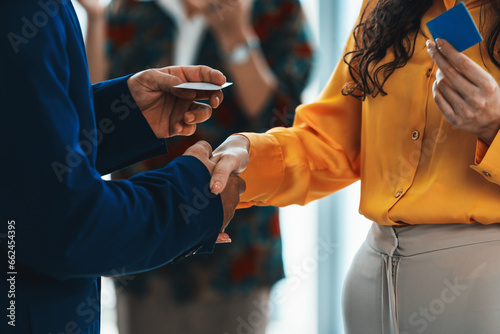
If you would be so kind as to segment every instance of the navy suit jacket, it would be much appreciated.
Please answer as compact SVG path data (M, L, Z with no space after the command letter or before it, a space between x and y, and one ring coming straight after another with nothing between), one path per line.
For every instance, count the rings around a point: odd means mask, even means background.
M146 158L166 153L165 141L156 138L130 94L125 77L90 86L84 46L78 21L71 2L66 0L1 0L0 5L0 99L1 103L0 134L0 299L0 333L99 333L99 277L132 274L160 266L174 259L195 253L212 251L223 217L220 196L212 196L208 190L210 174L203 164L193 157L181 157L162 169L140 174L126 181L103 181L100 176Z

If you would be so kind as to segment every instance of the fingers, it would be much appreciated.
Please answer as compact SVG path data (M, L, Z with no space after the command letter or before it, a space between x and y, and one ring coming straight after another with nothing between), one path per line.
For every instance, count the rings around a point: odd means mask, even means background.
M226 187L229 176L233 173L239 174L246 168L249 162L250 141L244 136L240 135L234 135L229 137L215 150L214 155L210 160L216 164L210 183L210 189L215 194L220 194Z
M218 85L223 85L226 81L225 76L219 71L206 66L172 66L159 69L146 70L135 75L140 76L146 87L154 90L158 90L171 93L181 98L188 99L205 99L211 97L214 92L212 91L199 91L187 89L172 88L175 86L187 82L206 82ZM215 92L220 94L222 92Z
M223 94L221 90L217 90L219 91L195 91L196 95L195 99L198 100L208 100L210 105L212 108L216 108L222 103L224 95Z
M195 124L189 125L185 125L178 123L175 127L176 135L179 136L189 136L193 135L196 131L197 127Z
M437 87L437 82L435 82L433 86L433 90L434 100L441 111L444 117L452 124L455 122L453 121L456 117L456 115L452 106Z
M212 174L212 177L210 183L210 190L215 194L220 194L226 187L229 178L232 173L236 171L239 167L239 163L234 155L222 155L222 157L215 159L219 159Z
M194 4L192 4L192 0L185 0L184 3L185 5L186 15L188 19L191 19L195 14L197 10L196 5Z
M188 15L188 17L192 17L194 14L203 12L206 8L210 6L210 2L203 0L204 1L196 0L185 0L184 3L186 4Z
M246 189L246 185L243 179L233 173L228 176L226 183L228 185L221 194L221 200L223 208L223 222L220 234L217 239L217 243L227 243L232 241L227 234L223 233L225 229L233 217L237 206L239 202L239 197ZM207 169L213 174L215 166L215 163L209 160L212 156L212 149L209 143L205 141L199 141L185 151L183 155L196 157L198 159L207 166Z
M460 84L463 84L465 80L474 85L480 87L486 79L485 76L481 75L484 71L480 66L464 54L458 51L448 42L442 39L438 39L434 42L429 40L427 42L427 48L436 65L442 70L444 75L451 81L455 83L455 80L460 80Z
M191 104L191 106L188 112L184 113L184 118L183 120L186 125L201 123L207 120L211 117L212 113L212 108L208 105L201 103L195 102Z
M196 158L202 162L210 173L212 173L215 167L215 163L209 160L212 155L212 149L209 143L205 141L199 141L184 152L183 156L192 156Z
M174 135L189 136L193 134L196 130L196 124L201 123L209 119L212 114L212 109L209 105L197 102L189 103L189 101L183 100L174 101L173 111L170 120L170 133Z
M193 145L186 150L183 155L186 155L193 156L199 159L202 158L206 159L210 159L212 156L212 148L210 144L208 142L204 141L199 141Z
M464 54L456 50L451 44L446 41L442 39L437 39L436 44L438 49L463 76L472 83L479 87L481 87L485 80L485 76L481 75L484 71L481 66L468 57Z
M226 77L219 71L211 68L207 66L195 66L195 70L190 70L192 69L186 67L185 72L187 80L192 82L191 75L197 78L196 71L197 69L199 77L201 77L201 81L205 82L209 82L213 83L217 85L223 85L226 81Z
M173 88L171 93L177 96L179 91L187 91L194 92L194 97L190 97L190 99L199 100L209 100L209 104L214 108L216 108L221 104L223 100L223 96L224 96L221 90L216 91L194 90L189 89Z
M466 96L477 88L471 79L466 75L472 75L469 73L470 67L463 64L470 62L473 63L475 68L477 65L466 56L453 49L453 48L448 42L441 50L447 49L447 55L451 58L447 58L445 54L440 51L435 43L431 41L427 41L428 52L441 72L443 77L449 80L449 82L453 82L453 85L458 93L462 96ZM443 40L437 40L442 43ZM477 76L476 72L475 76Z
M241 197L246 190L246 182L240 177L239 176L238 181L239 194Z
M180 135L182 132L185 124L183 124L184 120L184 114L189 108L191 104L189 100L185 100L173 98L174 99L169 99L170 104L171 108L170 114L167 112L162 112L161 115L169 118L168 122L169 130L170 135Z
M180 66L179 68L182 72L183 76L186 81L193 81L210 82L217 85L223 85L226 81L226 77L219 71L207 66L201 65L197 66Z
M166 67L165 69L168 73L176 76L182 80L182 82L207 82L215 84L220 86L226 83L226 78L222 72L214 69L210 67L202 65L196 66L178 66ZM212 92L209 91L207 96L207 91L198 91L197 98L207 98ZM189 91L189 89L184 89L185 91Z
M498 99L498 85L493 77L480 66L465 55L455 50L451 44L446 41L438 38L435 43L431 41L427 41L427 48L430 55L439 68L433 87L434 100L446 119L455 127L474 134L480 133L485 124L491 122L484 116L488 114L490 110L496 110L496 107L489 107L490 104L495 104Z
M244 182L239 176L233 173L229 177L227 186L221 194L221 200L223 208L224 216L221 232L223 232L231 220L234 216L235 211L239 201L240 192L245 189L242 189Z
M209 100L209 104L214 108L216 108L222 103L223 99L223 94L221 90L215 91L198 90L179 88L171 88L168 92L173 95L182 99L193 100Z
M158 90L169 93L177 97L182 99L191 100L196 99L196 91L188 89L176 88L174 86L184 83L179 77L161 72L162 71L153 70L153 73L160 73L157 76L157 84Z
M436 72L436 80L433 86L433 93L435 97L439 94L446 100L447 104L451 107L457 107L465 105L464 97L457 92L454 85L452 85L448 79L443 75L440 69Z
M166 67L161 69L163 72L180 78L182 82L207 82L212 83L218 85L223 85L226 81L226 77L219 71L207 66L201 65L196 66L176 66Z
M185 82L207 82L222 86L226 81L226 77L219 71L206 66L171 66L156 71L162 74L162 77L158 77L158 85L159 89L163 90L183 99L195 99L197 100L208 99L210 104L213 108L217 108L223 100L223 94L221 90L217 91L206 91L174 88L172 87Z
M213 107L211 108L216 108L222 103L223 99L223 94L221 90L214 92L210 95L209 100L209 104Z
M229 236L228 234L224 233L219 233L218 237L216 241L217 244L224 243L231 243L232 241Z

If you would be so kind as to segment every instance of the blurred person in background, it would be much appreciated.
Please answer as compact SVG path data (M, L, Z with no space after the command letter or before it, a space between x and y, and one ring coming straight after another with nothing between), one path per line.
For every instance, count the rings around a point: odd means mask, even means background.
M174 138L169 141L169 156L143 162L114 174L113 178L128 178L139 172L162 166L201 138L216 146L235 131L264 131L276 126L290 126L293 119L294 110L298 105L312 65L313 51L299 0L234 0L230 1L176 0L143 1L113 0L107 9L94 0L78 0L87 9L88 17L87 46L91 78L96 81L149 67L177 64L205 64L222 70L234 85L224 90L224 102L208 121L198 126L197 132L191 138ZM242 209L235 214L233 225L226 230L233 242L231 246L217 249L215 256L203 256L160 268L152 272L134 276L125 287L120 286L117 295L118 323L121 334L136 333L230 333L251 329L253 333L264 333L267 323L267 307L271 286L283 277L278 209L274 207ZM248 324L249 315L255 311L259 312L259 321Z

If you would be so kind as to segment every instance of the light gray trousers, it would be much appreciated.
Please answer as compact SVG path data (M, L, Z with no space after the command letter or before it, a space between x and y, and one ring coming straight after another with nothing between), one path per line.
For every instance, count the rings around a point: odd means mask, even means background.
M346 278L343 296L343 306L345 329L345 334L458 334L500 334L500 224L484 225L475 223L468 225L457 224L449 225L425 225L398 227L390 227L373 224L366 240L356 255Z

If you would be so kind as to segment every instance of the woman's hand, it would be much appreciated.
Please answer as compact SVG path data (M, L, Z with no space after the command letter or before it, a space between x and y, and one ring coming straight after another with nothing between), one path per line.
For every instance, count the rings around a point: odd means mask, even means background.
M158 69L147 70L137 73L128 79L128 85L133 98L145 117L158 139L166 138L176 135L190 135L195 132L197 123L203 122L211 116L212 108L217 108L224 98L221 90L215 91L202 91L174 88L172 87L185 82L207 82L219 85L225 84L226 78L221 72L206 66L174 66ZM209 100L209 105L199 103L194 100Z
M100 4L100 0L77 0L80 4L85 10L86 11L89 18L90 19L101 16L104 14L106 6Z
M198 14L202 14L205 18L210 26L215 30L229 34L241 28L245 28L250 26L250 17L252 4L252 0L184 0L187 10L189 16Z
M249 160L250 141L245 136L239 135L234 135L226 139L214 152L211 161L216 164L212 173L212 177L210 183L210 189L214 194L218 194L224 191L232 174L240 174L247 167Z
M456 128L474 134L488 144L492 142L500 128L500 87L494 78L477 64L465 55L459 52L445 40L439 39L435 42L427 40L427 48L430 55L439 69L438 69L433 87L434 100L446 119Z

